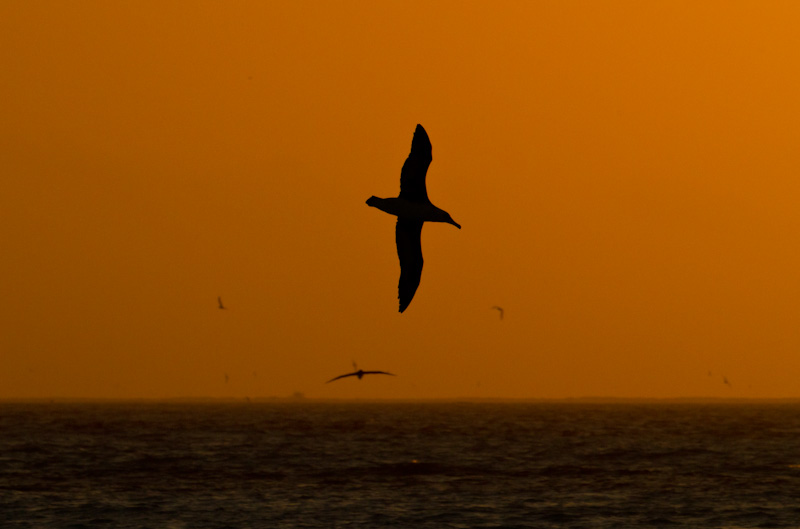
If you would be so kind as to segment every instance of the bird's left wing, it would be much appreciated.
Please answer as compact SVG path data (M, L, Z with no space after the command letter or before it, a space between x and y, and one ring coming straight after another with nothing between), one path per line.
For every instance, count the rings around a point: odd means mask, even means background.
M399 309L401 313L408 307L419 285L423 266L423 260L421 246L421 230L424 222L402 218L398 218L396 226L396 245L401 268L401 272L398 287Z

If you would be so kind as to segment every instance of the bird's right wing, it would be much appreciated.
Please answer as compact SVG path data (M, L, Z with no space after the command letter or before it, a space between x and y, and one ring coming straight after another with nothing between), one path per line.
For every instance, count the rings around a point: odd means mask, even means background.
M402 167L399 198L414 201L429 202L426 189L426 174L429 166L432 160L432 146L426 132L422 126L418 124L414 134L410 153Z
M423 260L421 246L421 230L424 222L399 217L396 226L396 242L401 271L398 288L399 310L402 313L410 303L419 285L423 266Z
M326 382L327 383L343 378L356 375L356 373L347 373L349 374L344 374L336 377Z

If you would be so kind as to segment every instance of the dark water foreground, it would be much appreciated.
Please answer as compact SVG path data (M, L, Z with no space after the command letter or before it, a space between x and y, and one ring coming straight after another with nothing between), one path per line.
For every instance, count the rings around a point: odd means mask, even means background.
M165 404L141 403L85 404L36 404L0 403L0 528L146 527L151 528L443 528L696 527L711 528L800 527L800 404L373 403Z

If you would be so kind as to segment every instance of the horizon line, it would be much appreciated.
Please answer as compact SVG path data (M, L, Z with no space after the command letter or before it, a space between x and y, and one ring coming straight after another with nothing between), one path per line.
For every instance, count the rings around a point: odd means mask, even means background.
M236 403L245 404L287 402L294 403L302 402L307 403L366 403L370 402L381 403L734 403L767 402L800 403L800 397L637 397L584 396L580 397L472 397L392 398L364 398L308 397L300 395L259 397L74 397L0 397L0 404L13 403L41 403L45 404L60 403Z

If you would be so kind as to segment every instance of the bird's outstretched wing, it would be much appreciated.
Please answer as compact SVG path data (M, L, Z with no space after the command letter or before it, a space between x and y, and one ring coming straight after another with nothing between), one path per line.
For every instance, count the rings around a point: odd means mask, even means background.
M401 270L398 288L399 309L401 313L408 307L419 285L423 266L423 260L421 246L421 230L424 222L401 218L399 217L396 226L396 244Z
M415 130L412 142L411 151L402 168L401 174L400 191L399 198L417 202L429 202L426 189L426 174L429 166L432 160L432 146L426 132L422 126L418 124Z
M364 371L363 373L364 375L369 374L381 374L393 376L398 376L396 375L391 373L380 371Z
M326 382L327 383L343 378L357 375L357 372L353 372L353 373L344 374L333 378Z

